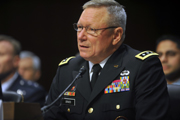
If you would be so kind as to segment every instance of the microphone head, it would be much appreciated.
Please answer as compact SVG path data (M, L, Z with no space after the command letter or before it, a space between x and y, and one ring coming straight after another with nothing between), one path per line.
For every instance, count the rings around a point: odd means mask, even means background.
M79 73L83 74L86 70L84 67L85 66L82 66L79 71Z

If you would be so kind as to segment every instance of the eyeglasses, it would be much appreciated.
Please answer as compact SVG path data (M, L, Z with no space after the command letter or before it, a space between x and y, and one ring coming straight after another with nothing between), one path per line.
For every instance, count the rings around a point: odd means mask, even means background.
M85 27L79 24L75 23L74 22L73 26L76 31L80 31L79 32L83 30L84 27L86 31L89 35L90 34L94 36L95 36L99 35L97 33L98 30L108 29L113 28L118 28L115 26L113 26L105 28L96 29L89 27L90 26Z

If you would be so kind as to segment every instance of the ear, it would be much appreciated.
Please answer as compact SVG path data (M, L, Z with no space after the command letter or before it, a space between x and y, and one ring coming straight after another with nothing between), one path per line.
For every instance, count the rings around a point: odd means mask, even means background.
M113 39L113 43L111 44L115 45L120 42L123 34L123 30L122 27L119 27L115 29L114 32Z

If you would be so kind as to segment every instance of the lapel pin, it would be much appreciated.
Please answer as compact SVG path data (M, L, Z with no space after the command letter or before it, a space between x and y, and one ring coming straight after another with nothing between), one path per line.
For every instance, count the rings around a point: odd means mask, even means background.
M118 65L114 65L115 68L118 68Z

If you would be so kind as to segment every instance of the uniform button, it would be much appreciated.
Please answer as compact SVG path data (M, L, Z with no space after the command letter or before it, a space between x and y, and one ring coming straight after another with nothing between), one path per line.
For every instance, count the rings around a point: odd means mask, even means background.
M88 112L91 113L93 112L93 108L89 108Z
M68 108L67 111L70 112L70 108Z
M120 105L116 105L116 109L120 109Z

